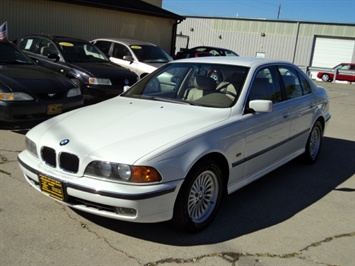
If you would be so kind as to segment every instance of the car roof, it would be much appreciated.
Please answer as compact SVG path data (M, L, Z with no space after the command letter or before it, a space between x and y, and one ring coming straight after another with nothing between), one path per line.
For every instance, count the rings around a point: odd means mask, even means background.
M119 42L123 43L127 45L149 45L156 46L155 44L148 42L139 40L123 38L99 38L92 41L104 41Z
M39 37L46 38L60 42L63 41L71 41L88 42L88 41L83 39L72 37L56 35L42 34L30 34L23 37Z
M267 64L273 64L277 63L282 64L292 64L292 63L285 61L273 59L264 58L248 57L236 57L220 56L222 57L217 56L214 56L210 57L197 57L172 61L172 63L199 63L220 64L226 64L242 66L249 67L262 65Z

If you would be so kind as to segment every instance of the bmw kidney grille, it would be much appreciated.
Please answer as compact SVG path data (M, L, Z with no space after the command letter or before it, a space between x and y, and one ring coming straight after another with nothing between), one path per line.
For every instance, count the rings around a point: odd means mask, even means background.
M70 153L65 152L61 152L58 154L58 158L59 168L65 171L72 173L76 173L78 172L79 164L79 160L78 156L75 155ZM57 166L57 156L56 151L52 148L44 146L41 150L41 157L45 164L54 168L58 167Z

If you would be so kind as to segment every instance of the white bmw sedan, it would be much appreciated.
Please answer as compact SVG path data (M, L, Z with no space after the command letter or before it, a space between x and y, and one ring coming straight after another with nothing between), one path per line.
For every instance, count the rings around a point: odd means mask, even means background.
M26 134L26 149L17 156L20 166L28 183L40 192L70 207L101 216L133 222L158 222L172 219L177 226L186 231L195 232L202 230L211 222L217 211L222 197L243 187L298 156L303 156L306 162L313 163L319 156L323 134L330 116L328 99L325 89L316 86L297 66L287 62L258 58L226 57L201 57L170 62L142 79L121 95L98 104L75 110L53 118L33 128Z

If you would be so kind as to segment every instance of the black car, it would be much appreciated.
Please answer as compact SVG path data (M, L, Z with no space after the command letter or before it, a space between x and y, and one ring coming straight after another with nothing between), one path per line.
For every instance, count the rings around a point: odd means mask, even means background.
M238 54L231 50L223 48L210 46L198 46L193 48L187 49L183 49L177 53L174 59L180 59L185 58L194 57L207 56L199 53L209 53L209 55L216 56L239 56Z
M13 43L6 41L0 41L0 128L11 128L11 129L28 127L47 119L53 116L83 106L83 97L79 87L71 81L65 77L48 69L38 66L17 47Z
M45 35L29 35L16 40L16 44L39 65L46 67L62 74L71 79L79 85L85 97L85 101L98 101L116 96L123 92L124 86L132 86L138 79L136 74L126 69L112 63L108 59L96 46L85 40L69 37Z

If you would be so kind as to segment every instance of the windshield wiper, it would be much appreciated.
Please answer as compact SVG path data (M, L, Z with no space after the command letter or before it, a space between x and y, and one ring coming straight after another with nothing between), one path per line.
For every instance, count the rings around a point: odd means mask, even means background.
M177 99L167 98L157 96L147 95L124 95L122 96L128 97L146 99L150 100L166 102L182 104L189 105L195 105L194 103L188 102L181 99Z
M185 100L177 99L167 98L161 97L151 96L152 101L153 100L167 102L176 103L190 105L192 104L189 102L183 101Z

